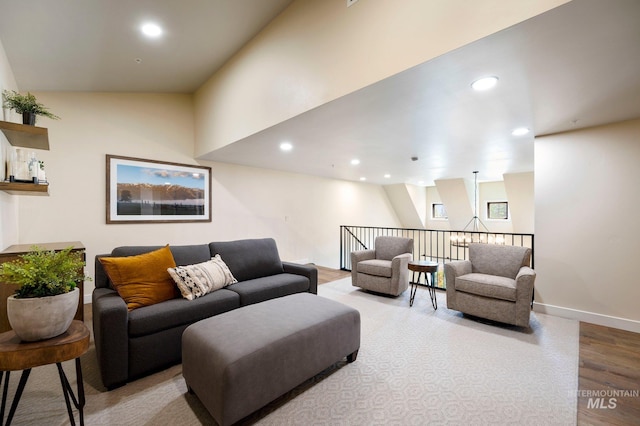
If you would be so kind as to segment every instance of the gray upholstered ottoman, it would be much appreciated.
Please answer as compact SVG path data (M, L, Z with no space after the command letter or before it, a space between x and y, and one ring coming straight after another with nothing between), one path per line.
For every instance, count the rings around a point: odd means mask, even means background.
M350 362L355 360L360 344L360 315L357 310L337 302L308 293L300 293L247 306L200 321L188 327L182 336L182 349L183 375L190 391L195 393L217 422L221 425L229 425L252 413L345 357Z

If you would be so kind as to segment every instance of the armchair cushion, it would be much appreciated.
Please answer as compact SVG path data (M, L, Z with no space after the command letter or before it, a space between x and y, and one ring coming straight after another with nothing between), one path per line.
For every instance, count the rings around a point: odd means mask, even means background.
M411 239L394 237L380 236L375 239L375 255L376 259L386 260L390 261L397 256L404 253L413 253L413 240Z
M507 277L515 279L521 267L529 265L532 250L526 247L509 246L508 250L503 249L506 246L487 244L470 244L469 249L469 258L472 264L472 272L483 274Z
M455 282L455 290L496 299L506 300L516 302L516 281L510 278L498 276L475 273L471 273L457 278Z
M357 263L357 272L358 272L370 275L385 277L390 278L392 275L392 261L389 260L373 259L371 260L367 260Z

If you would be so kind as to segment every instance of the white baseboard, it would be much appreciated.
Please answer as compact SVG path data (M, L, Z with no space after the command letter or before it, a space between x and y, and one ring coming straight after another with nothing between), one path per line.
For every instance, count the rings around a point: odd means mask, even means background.
M632 332L640 333L640 321L633 320L600 314L568 308L534 302L533 311L542 313L599 325L620 329Z

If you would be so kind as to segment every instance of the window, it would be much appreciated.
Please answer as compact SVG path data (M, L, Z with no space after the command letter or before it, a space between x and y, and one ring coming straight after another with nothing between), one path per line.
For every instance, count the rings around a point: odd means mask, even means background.
M444 220L448 219L447 213L444 204L438 203L434 203L432 204L432 208L431 215L432 219L439 219Z
M504 201L502 202L487 202L487 219L505 220L509 219L508 218L508 202Z

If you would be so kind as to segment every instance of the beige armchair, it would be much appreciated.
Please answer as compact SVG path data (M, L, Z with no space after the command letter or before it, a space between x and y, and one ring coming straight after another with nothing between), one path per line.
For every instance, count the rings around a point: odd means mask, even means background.
M375 239L374 249L351 252L351 261L352 285L370 291L397 296L404 292L409 287L409 276L408 263L413 259L413 239L397 237L380 236Z
M475 316L528 328L536 274L530 267L531 249L524 247L487 244L469 244L469 260L445 262L445 272L447 299L447 307Z

